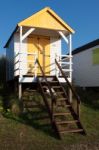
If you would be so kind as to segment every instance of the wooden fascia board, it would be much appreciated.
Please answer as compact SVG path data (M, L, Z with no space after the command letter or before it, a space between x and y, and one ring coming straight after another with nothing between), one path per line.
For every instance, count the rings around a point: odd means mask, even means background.
M49 8L47 11L60 23L62 25L69 31L72 33L76 33L75 32L69 25L66 25L68 24L64 22L54 11Z
M49 30L56 31L60 31L57 29L53 29L42 27L38 27L30 25L22 25L22 27L26 27L30 28L41 29ZM65 30L59 30L62 31L67 31ZM19 25L19 27L20 27L20 26Z

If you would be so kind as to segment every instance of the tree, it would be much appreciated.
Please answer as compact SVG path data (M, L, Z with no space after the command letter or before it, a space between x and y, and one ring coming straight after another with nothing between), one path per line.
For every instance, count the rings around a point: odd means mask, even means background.
M0 84L4 84L6 81L6 58L3 54L3 56L0 56Z

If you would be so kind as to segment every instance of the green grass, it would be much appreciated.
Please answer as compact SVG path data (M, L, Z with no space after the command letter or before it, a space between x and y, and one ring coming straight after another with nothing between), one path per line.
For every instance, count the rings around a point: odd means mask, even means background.
M12 114L10 110L7 112L1 112L0 119L0 149L3 150L31 150L81 150L86 149L90 150L99 149L99 98L99 91L95 91L91 90L86 91L78 90L80 96L82 100L81 111L81 120L84 127L87 133L87 135L86 136L78 134L65 134L62 139L62 140L57 139L57 137L50 125L50 121L46 110L44 107L37 108L33 108L32 113L27 113L18 117Z

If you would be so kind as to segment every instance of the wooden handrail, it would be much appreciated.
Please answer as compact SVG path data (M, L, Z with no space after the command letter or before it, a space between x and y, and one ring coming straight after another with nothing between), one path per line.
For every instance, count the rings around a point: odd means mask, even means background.
M52 101L56 103L56 101L55 96L54 96L50 85L47 80L44 72L37 58L36 61L40 69L45 80L47 84L48 88L49 89L52 100Z
M66 80L67 84L74 95L77 101L77 113L79 117L79 111L80 107L79 109L80 103L81 103L80 98L76 92L73 86L74 85L71 85L69 81L63 71L56 59L55 58L55 62L61 73L65 80Z

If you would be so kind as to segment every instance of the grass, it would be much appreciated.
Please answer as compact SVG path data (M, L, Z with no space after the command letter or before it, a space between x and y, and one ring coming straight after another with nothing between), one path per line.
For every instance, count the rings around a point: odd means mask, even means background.
M84 136L79 134L65 134L62 139L62 140L57 139L56 135L55 134L50 125L50 121L48 117L46 109L44 107L36 108L33 109L32 112L19 116L19 117L12 114L10 110L7 111L9 112L1 112L0 117L0 149L3 150L20 150L49 150L81 150L85 149L92 150L96 149L97 150L99 149L99 98L99 91L90 90L84 91L80 90L78 90L78 91L82 101L81 110L81 120L88 135ZM0 99L4 98L4 94L2 94ZM37 99L40 98L38 95ZM2 89L1 87L0 92Z

